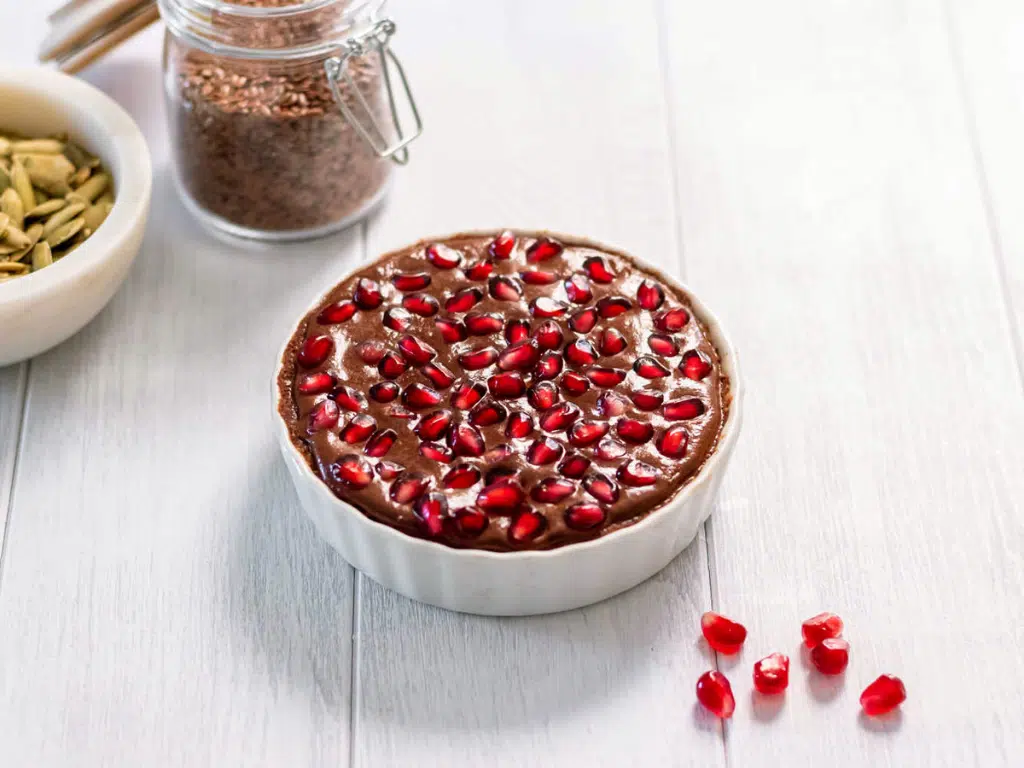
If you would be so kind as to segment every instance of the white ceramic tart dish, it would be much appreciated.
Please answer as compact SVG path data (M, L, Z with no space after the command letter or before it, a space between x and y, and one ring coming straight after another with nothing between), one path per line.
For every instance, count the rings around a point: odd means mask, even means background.
M461 612L488 615L533 615L574 609L612 597L656 575L692 541L711 510L740 431L744 387L733 346L715 317L688 289L630 254L586 239L547 232L516 231L515 259L482 276L481 291L463 288L451 276L469 273L487 260L480 244L496 232L470 232L425 240L357 268L304 310L279 356L272 387L275 431L302 506L321 535L353 566L381 584L415 600ZM385 299L338 335L335 355L321 364L300 356L321 330L328 309L346 322L358 312L342 297L362 285L369 268L379 268L399 292L380 279ZM395 345L411 366L384 375L394 393L384 399L372 387L369 402L357 392L374 379L376 366L349 365L363 339ZM301 373L303 382L321 376L339 386L325 398L349 403L347 419L331 421L329 431L312 433L314 408L297 394ZM461 317L471 330L434 357L415 362L423 348L402 343L410 336L425 340L426 351L443 345L430 328ZM466 509L487 511L484 534L476 545L448 535ZM482 500L487 490L514 482L533 489L496 515ZM369 467L367 456L388 456L375 466L397 467L388 501L387 483L367 481L365 472L350 486L349 466ZM520 306L502 292L513 282L533 319L533 336L517 342L510 332ZM661 416L682 392L702 393L701 416ZM419 312L431 270L415 270L424 251L435 268L432 288L445 308ZM426 480L431 493L417 495L415 518L405 505L406 475ZM672 336L680 345L658 357L639 347L653 329L659 343ZM460 386L487 381L473 408L457 409ZM586 455L594 459L587 474L561 473L568 460ZM539 384L566 396L540 408L532 394ZM421 433L451 412L447 449L441 436ZM663 328L664 316L682 306L688 328ZM597 325L581 333L575 318L593 309L600 313ZM491 474L506 458L519 469L513 480ZM545 347L544 328L559 324L565 336ZM572 375L593 385L587 393L571 396ZM551 376L539 373L550 355L565 359ZM607 395L622 390L623 406L609 415ZM439 385L432 401L420 402L427 378ZM642 404L637 392L659 394L658 406ZM686 360L700 356L709 364L695 373ZM474 474L465 484L446 481L460 471ZM487 324L502 319L504 330L487 337ZM536 408L523 432L515 432L525 419L528 401ZM484 356L487 342L502 349L497 358ZM574 508L601 519L571 518ZM403 411L407 426L384 414ZM442 380L455 369L464 376L452 383ZM511 378L522 379L520 389L506 390ZM421 457L438 461L433 476ZM387 519L389 503L398 505L395 520ZM412 308L413 312L387 312L387 306ZM514 351L533 346L529 360ZM684 435L682 446L666 437Z

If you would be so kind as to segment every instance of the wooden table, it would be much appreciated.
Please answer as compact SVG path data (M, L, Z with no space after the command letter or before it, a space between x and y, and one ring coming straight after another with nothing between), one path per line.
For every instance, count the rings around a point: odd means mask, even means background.
M1024 133L1024 6L1013 0L722 0L491 0L393 3L400 50L428 126L380 215L336 238L254 252L213 240L185 213L169 184L156 28L86 74L133 112L149 139L155 159L155 199L145 246L126 284L103 314L77 337L38 359L0 371L0 765L20 766L713 766L1024 765ZM739 345L749 386L745 430L716 510L698 540L660 575L625 595L585 610L542 618L498 620L457 615L410 602L357 575L313 533L286 478L270 429L269 378L280 342L312 294L357 263L420 235L500 225L555 228L618 243L683 278L719 313ZM799 621L825 608L845 617L853 658L845 677L829 682L811 673L799 649ZM43 31L40 3L0 5L4 63L28 62ZM874 723L858 716L858 693L885 670L901 675L910 694L901 716ZM751 635L740 656L715 658L699 640L698 617L711 608L744 621ZM695 679L716 664L732 678L739 707L724 729L694 704ZM776 649L793 656L791 688L779 705L751 698L750 665Z

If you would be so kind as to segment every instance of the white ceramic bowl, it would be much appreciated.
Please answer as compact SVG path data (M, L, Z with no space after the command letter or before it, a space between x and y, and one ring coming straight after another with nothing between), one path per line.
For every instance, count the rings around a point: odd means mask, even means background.
M701 470L668 502L637 523L591 541L543 551L497 552L454 548L411 536L375 521L334 495L291 442L288 426L277 409L281 398L291 396L277 389L287 343L279 355L273 386L274 423L281 450L303 507L319 532L350 564L383 585L413 599L452 610L483 615L525 615L558 612L592 604L628 590L659 572L693 540L708 515L741 429L743 388L734 348L715 317L682 285L636 258L637 263L658 274L665 283L686 292L719 351L723 368L730 381L731 403L718 446ZM304 311L292 328L322 300L323 294ZM601 244L590 243L599 249L617 251Z
M106 220L88 240L65 258L36 273L0 283L0 366L14 363L39 354L64 341L88 323L107 304L122 283L140 247L150 204L152 180L151 162L146 142L132 118L112 99L83 81L44 68L24 69L0 68L0 128L30 136L43 136L63 131L93 154L100 157L114 179L115 205Z

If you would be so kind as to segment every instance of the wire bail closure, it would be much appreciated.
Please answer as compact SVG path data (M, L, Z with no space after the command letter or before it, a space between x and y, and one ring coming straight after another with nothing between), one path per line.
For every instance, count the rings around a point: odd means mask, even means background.
M398 165L408 164L409 156L408 145L422 134L423 124L404 69L388 44L396 29L395 22L385 18L363 34L346 40L342 54L325 60L324 66L331 92L345 119L371 147L380 158L389 158ZM388 139L361 90L348 72L348 63L351 58L365 55L374 51L379 55L397 141L389 145ZM405 98L408 102L415 125L413 132L407 137L403 130L398 112L390 68L392 65L397 71ZM368 124L359 120L340 93L340 83L342 79L357 99L368 119Z

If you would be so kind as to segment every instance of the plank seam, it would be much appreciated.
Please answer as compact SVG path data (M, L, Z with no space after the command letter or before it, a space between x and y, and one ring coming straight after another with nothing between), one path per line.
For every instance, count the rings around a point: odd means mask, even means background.
M2 530L2 540L0 540L0 592L2 592L3 578L14 506L15 493L23 441L26 433L25 426L27 415L28 385L31 367L31 360L23 365L19 379L18 394L21 406L18 421L17 433L14 440L14 457L10 475L9 490L6 501L4 523Z

